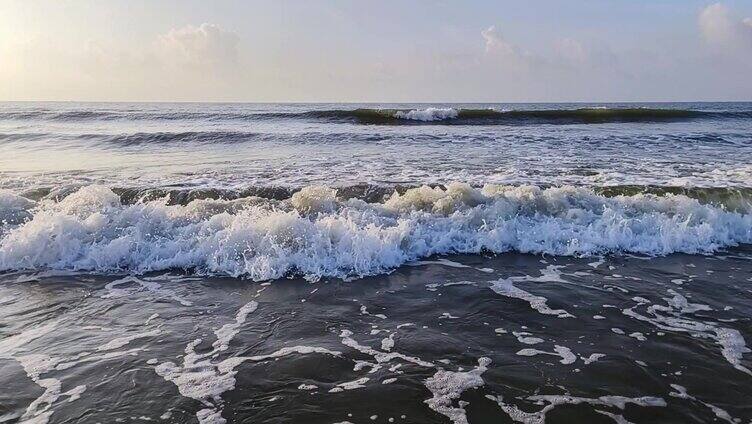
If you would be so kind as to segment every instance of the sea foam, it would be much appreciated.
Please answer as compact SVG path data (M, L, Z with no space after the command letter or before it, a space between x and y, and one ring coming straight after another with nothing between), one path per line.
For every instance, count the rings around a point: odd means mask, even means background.
M425 121L438 121L448 119L453 119L458 117L459 113L456 109L450 108L435 108L422 109L416 109L408 111L397 111L394 116L397 118L410 120Z
M0 270L44 269L139 273L171 269L191 269L199 273L228 275L260 281L294 275L315 279L323 277L353 278L385 272L406 263L437 254L517 251L558 255L597 255L623 252L662 256L676 252L709 253L734 245L752 242L752 215L705 204L682 195L643 195L606 197L584 187L486 186L480 189L456 182L445 188L420 187L394 194L382 203L368 203L357 199L339 200L334 189L319 187L306 188L285 201L251 197L232 200L196 200L184 205L170 205L166 199L124 204L112 190L103 186L86 186L59 201L43 200L29 208L30 202L7 194L2 198L27 215L24 219L3 223L0 232Z

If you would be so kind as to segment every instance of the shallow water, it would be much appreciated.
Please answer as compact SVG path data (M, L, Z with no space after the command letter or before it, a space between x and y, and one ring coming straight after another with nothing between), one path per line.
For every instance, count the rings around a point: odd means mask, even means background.
M752 362L745 340L752 338L751 250L738 248L721 257L678 255L662 258L616 257L588 260L514 254L438 257L399 268L392 273L348 282L327 279L314 283L287 279L264 283L160 273L131 277L57 273L11 273L3 276L0 294L4 339L0 340L0 373L5 389L0 397L0 414L4 422L46 417L51 422L121 422L143 421L188 422L217 413L230 422L372 422L434 422L539 422L611 422L608 413L632 422L748 422L752 416L750 388Z
M388 423L653 423L752 422L752 172L752 104L740 103L562 105L292 105L7 103L0 105L0 423L223 422Z

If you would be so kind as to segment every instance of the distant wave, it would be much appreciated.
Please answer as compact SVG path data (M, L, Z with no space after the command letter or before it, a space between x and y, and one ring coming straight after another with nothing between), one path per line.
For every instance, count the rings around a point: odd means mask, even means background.
M0 271L50 269L137 273L175 269L264 280L289 276L353 278L385 272L410 261L438 254L518 251L556 255L585 255L631 253L661 255L676 253L710 253L730 246L752 243L752 215L747 211L734 211L682 195L618 194L610 197L587 188L488 185L481 189L455 182L445 187L424 186L404 189L375 202L343 198L336 189L320 186L306 187L281 200L250 196L228 200L194 199L185 204L172 204L166 199L141 199L133 203L124 202L123 196L104 186L84 186L57 199L47 198L37 201L6 191L0 191Z
M260 134L241 131L188 131L186 132L161 132L149 133L145 132L137 133L129 133L112 135L94 134L86 134L77 136L77 138L91 140L106 144L112 144L118 146L138 146L144 144L149 145L171 143L191 143L202 144L233 143L249 141L257 138Z
M92 133L72 134L27 132L9 133L0 133L0 142L11 143L23 143L39 141L50 141L59 145L67 145L83 144L88 146L96 145L108 148L189 144L195 145L210 144L229 144L262 141L293 143L297 145L306 144L351 143L356 142L377 142L389 140L389 136L378 134L361 133L349 131L343 132L331 132L311 131L289 134L268 133L239 130L209 130L207 131L183 131L129 132L112 134L104 133ZM436 138L430 134L415 136L414 140L421 140L430 141Z
M720 111L706 111L683 109L655 108L592 108L523 110L465 109L428 107L424 109L382 109L374 108L315 110L299 112L239 112L225 111L219 112L161 111L108 111L104 110L56 111L47 110L31 111L0 111L0 119L13 120L83 121L92 120L193 120L216 121L227 120L250 121L279 120L300 120L379 125L440 124L449 125L521 125L544 124L592 124L630 122L660 122L702 119L718 120L731 119L752 119L752 110Z
M250 113L213 112L153 111L136 110L132 111L124 110L75 110L69 111L49 110L0 111L0 119L7 120L36 120L66 122L71 121L95 121L130 120L134 121L147 120L192 120L199 119L203 120L246 119L253 119L254 114Z
M593 124L619 122L649 122L678 121L696 119L735 119L752 118L752 111L707 112L703 111L672 109L623 108L597 108L499 111L491 109L472 109L429 108L411 110L377 109L337 110L306 112L307 116L335 121L341 120L365 124L398 125L402 124L437 123L455 125L517 125L540 124Z
M66 143L84 142L89 145L98 145L118 147L129 147L133 146L188 143L193 144L229 144L261 139L268 135L244 131L183 131L181 132L143 132L112 134L94 134L90 133L78 134L32 133L0 133L0 142L17 143L36 141L51 141Z

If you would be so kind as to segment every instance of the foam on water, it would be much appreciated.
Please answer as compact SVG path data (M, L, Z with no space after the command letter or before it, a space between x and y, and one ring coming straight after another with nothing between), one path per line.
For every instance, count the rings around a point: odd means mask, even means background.
M107 343L97 347L97 351L107 351L111 350L118 349L128 344L132 341L143 338L156 336L160 334L161 330L157 328L153 330L145 332L135 334L127 336L119 337L112 340Z
M61 379L46 375L55 371L65 370L82 363L95 362L131 355L136 355L141 349L137 348L125 351L112 351L123 346L134 340L159 334L159 330L115 339L93 351L82 351L76 355L69 357L62 356L56 357L41 353L28 353L30 343L51 333L58 329L59 322L51 322L44 325L33 327L14 335L3 338L0 342L0 359L14 359L20 364L27 376L44 391L29 404L24 413L18 417L21 423L30 424L47 424L55 410L54 406L62 399L67 397L66 402L73 402L78 400L87 389L87 385L77 385L63 392L64 383ZM108 351L102 354L95 353L101 351Z
M258 302L252 301L241 307L236 315L235 322L223 325L224 326L214 331L217 339L213 344L213 346L216 350L221 351L227 350L230 342L239 331L239 328L245 323L247 316L258 308Z
M432 377L426 380L425 385L432 394L432 398L425 401L428 406L435 411L449 418L453 424L468 424L466 412L464 408L465 402L459 401L456 406L454 405L464 391L477 388L483 386L484 382L481 376L488 368L492 359L485 357L478 358L478 365L474 369L465 372L459 371L455 372L441 369L436 372Z
M738 330L724 327L712 322L692 318L693 313L699 311L707 311L710 307L703 305L688 303L685 297L672 290L669 290L675 297L666 299L668 306L653 304L645 308L645 313L640 313L637 308L645 306L647 302L640 302L636 305L622 310L623 314L637 320L649 323L662 330L673 331L687 333L694 337L701 339L710 339L720 346L722 356L736 369L752 376L752 371L741 363L744 354L752 351L746 344L744 337Z
M168 205L165 199L123 205L114 191L102 186L86 186L58 202L46 199L33 208L25 222L4 225L0 238L0 270L44 269L142 273L155 270L192 269L200 273L239 276L261 281L296 274L312 279L335 277L349 278L386 272L394 267L436 254L520 251L561 255L589 255L624 252L659 255L677 252L708 253L733 245L752 242L752 216L715 207L681 195L644 195L605 197L585 188L566 187L542 189L534 186L486 186L480 190L457 182L444 189L423 186L392 195L385 203L367 203L359 199L339 200L334 189L312 186L281 202L250 197L234 200L196 200L185 205Z
M535 412L527 412L515 405L505 402L502 396L485 395L489 400L496 401L500 408L515 422L526 424L545 424L547 414L556 407L562 405L569 405L588 404L597 408L596 411L612 418L616 423L629 423L620 415L603 410L600 408L617 408L623 411L628 404L644 407L666 407L665 399L650 396L635 398L620 396L604 396L597 398L589 398L566 395L539 395L529 396L524 399L543 407Z
M147 385L162 390L173 384L181 395L196 400L178 399L166 412L162 403L131 420L153 420L161 414L176 413L174 419L220 424L243 418L235 402L243 402L262 420L291 402L321 402L329 423L346 419L368 421L369 414L384 422L400 412L410 412L410 421L421 422L439 418L455 424L506 413L515 422L540 424L567 416L586 420L602 413L601 420L625 423L655 416L701 417L727 422L742 422L744 408L724 398L724 391L698 387L693 358L701 357L703 366L729 371L715 387L743 387L748 375L734 370L722 358L745 369L748 351L741 333L716 322L718 317L737 316L748 311L731 299L712 299L712 291L692 291L728 274L743 265L739 259L724 261L715 257L693 258L700 266L694 272L705 276L708 267L717 269L713 277L687 276L688 283L679 288L668 280L679 272L670 267L654 281L646 275L675 258L640 261L611 256L598 271L578 274L573 269L588 269L587 260L544 257L521 257L510 267L503 266L506 257L487 260L502 273L514 273L504 279L539 295L551 305L569 298L569 290L591 287L580 280L620 275L626 291L578 291L578 300L565 306L583 320L564 319L529 308L527 301L519 302L520 310L492 307L498 295L488 288L496 281L462 281L468 268L438 263L427 264L431 269L401 269L388 278L396 281L395 287L371 287L378 300L365 293L360 285L333 283L306 287L295 284L230 284L226 295L239 302L231 309L217 308L216 283L181 288L190 292L196 307L175 306L164 293L174 280L188 284L196 278L163 274L161 286L149 277L98 278L109 286L80 293L95 304L90 314L67 313L41 328L36 321L0 340L0 359L13 358L39 390L10 419L28 420L57 422L68 414L67 401L83 408L98 399L93 369L155 369ZM636 370L649 378L647 388L599 385L592 393L576 384L578 378L589 388L593 377L618 369L621 376ZM282 341L267 337L279 318L289 316L296 327L311 322L320 330L312 341L299 333ZM292 375L284 381L266 381L263 375L279 366L290 370L305 366L299 355L321 355L310 362L325 371ZM138 302L151 297L135 315L121 307L120 316L132 318L121 324L114 314L102 322L100 305L121 304L130 293ZM322 321L313 321L308 314L322 311L321 300L334 294L341 303L334 323L326 310ZM479 314L472 304L459 310L446 303L450 293L460 294L493 314ZM651 355L650 350L679 340L684 349L667 363L663 354ZM38 309L37 303L17 290L35 291L37 284L15 283L9 287L20 300ZM63 326L75 326L70 336L83 343L58 351ZM381 409L381 393L421 404L395 403L396 411ZM648 269L640 274L649 285L630 281L633 262ZM375 397L378 402L347 411L349 400ZM395 277L426 271L429 275L411 284ZM588 319L603 306L607 322ZM523 375L534 377L514 387L505 384ZM417 300L430 300L425 311L416 311ZM296 301L306 293L314 294L304 306ZM447 310L461 317L456 321L438 320L438 316L454 318ZM477 263L477 258L459 257L460 262ZM251 386L259 389L247 397L244 391ZM424 284L437 278L448 280L434 285ZM602 339L616 339L616 349ZM388 300L405 300L405 308ZM375 312L387 311L389 317L378 317ZM92 377L82 380L78 376L84 371ZM667 332L663 333L650 331L652 325ZM83 275L80 281L90 281L91 275ZM439 292L424 292L429 285ZM392 290L400 286L413 292ZM668 406L663 412L648 410Z
M345 329L340 332L341 343L362 353L373 357L376 363L368 364L373 370L381 368L382 364L385 364L397 359L423 367L434 367L433 363L421 359L417 357L410 356L397 352L383 352L366 345L361 344L352 338L353 334L350 330ZM389 346L390 350L393 346Z
M669 395L673 397L694 401L700 403L710 409L718 419L722 420L728 423L734 424L740 422L742 420L733 418L727 411L721 408L698 399L694 396L690 395L685 387L678 384L671 384L671 386L675 391L670 392Z
M193 303L176 295L172 291L161 288L161 284L158 283L151 278L146 278L142 279L134 276L130 276L112 281L105 286L107 293L100 296L103 298L116 298L129 296L141 290L145 290L158 297L165 297L177 302L184 306L191 306ZM167 276L162 276L158 278L170 278ZM121 286L125 286L123 289ZM138 287L133 287L135 285Z
M459 113L456 109L450 108L435 108L422 109L416 109L408 111L397 111L394 115L396 118L421 121L438 121L448 119L453 119L458 117Z
M533 337L531 333L527 332L513 332L512 334L517 338L520 343L532 345L538 344L544 342L544 340L538 337Z
M607 355L600 353L594 353L587 357L580 357L586 365L596 362Z
M552 309L547 304L547 299L544 297L535 295L519 288L514 286L511 279L501 279L491 283L490 289L499 294L508 297L523 300L529 303L530 307L542 314L547 315L553 315L559 318L573 318L575 316L562 309Z
M520 350L515 354L522 356L534 356L542 354L547 355L559 356L561 358L559 362L562 364L567 365L571 364L575 362L578 357L572 353L571 349L564 346L556 345L554 347L554 352L549 352L536 349L528 348Z
M336 386L329 390L329 393L336 393L341 392L347 390L352 390L366 387L365 384L371 379L367 377L363 377L355 380L341 383L337 384Z
M241 307L236 314L234 322L224 325L215 331L216 340L212 345L212 350L205 353L197 353L195 348L202 343L202 339L195 339L186 346L182 364L167 361L157 365L154 369L157 374L176 385L181 395L200 401L207 407L196 413L198 421L203 424L223 424L227 421L221 415L224 403L221 395L235 387L235 378L238 366L245 362L256 362L279 358L294 354L309 354L316 353L340 356L339 352L319 347L301 346L284 347L268 354L244 357L240 356L231 357L223 360L216 359L219 354L227 350L231 341L237 334L250 313L255 312L259 304L255 301L250 301Z

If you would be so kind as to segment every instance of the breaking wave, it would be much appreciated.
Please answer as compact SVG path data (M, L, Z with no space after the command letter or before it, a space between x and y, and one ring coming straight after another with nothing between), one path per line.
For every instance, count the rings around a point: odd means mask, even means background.
M747 210L734 211L682 195L642 193L610 197L582 187L486 186L479 190L461 182L442 187L414 187L395 192L379 203L343 197L334 189L321 186L306 187L284 199L250 196L231 199L194 199L185 204L170 204L168 198L127 202L107 186L86 186L55 200L49 197L35 201L4 190L0 195L0 271L48 269L136 273L172 269L247 278L258 281L290 276L354 278L386 272L410 261L438 254L518 251L556 255L585 255L629 253L660 255L675 253L708 253L739 244L752 243L752 214Z

